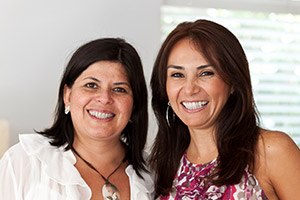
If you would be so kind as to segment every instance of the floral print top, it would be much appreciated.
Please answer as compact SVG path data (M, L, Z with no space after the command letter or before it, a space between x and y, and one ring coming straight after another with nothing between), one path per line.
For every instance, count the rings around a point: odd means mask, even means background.
M185 153L181 160L181 163L173 184L173 191L167 196L162 196L157 199L164 200L268 200L258 182L255 176L248 171L248 168L246 168L241 180L239 184L233 185L225 185L220 187L210 184L204 184L206 176L210 174L217 165L217 161L216 159L206 164L193 164L187 160L186 154Z

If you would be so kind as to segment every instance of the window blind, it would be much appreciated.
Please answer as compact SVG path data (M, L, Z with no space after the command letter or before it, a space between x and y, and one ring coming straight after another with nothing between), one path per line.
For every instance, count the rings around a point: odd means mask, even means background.
M169 6L163 6L161 11L162 35L162 41L170 31L179 23L183 21L192 21L202 18L211 20L219 23L225 26L237 36L241 43L246 53L249 63L255 101L261 117L262 126L267 129L278 130L283 131L290 135L296 143L300 146L300 15L287 14L243 11L207 8L197 8Z

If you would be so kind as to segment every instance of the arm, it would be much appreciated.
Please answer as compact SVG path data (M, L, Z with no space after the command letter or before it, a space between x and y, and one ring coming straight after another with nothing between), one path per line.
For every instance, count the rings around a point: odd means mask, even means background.
M280 200L295 200L299 199L300 195L300 152L299 148L289 136L284 133L272 131L264 134L265 143L265 147L266 170L268 178L276 194Z

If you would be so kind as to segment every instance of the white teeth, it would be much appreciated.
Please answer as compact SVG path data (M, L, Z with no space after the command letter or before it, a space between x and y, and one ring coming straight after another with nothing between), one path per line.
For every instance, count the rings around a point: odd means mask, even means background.
M94 111L89 111L90 114L95 117L101 119L105 119L110 118L114 116L112 113L105 113Z
M204 106L208 104L208 101L200 101L198 102L183 102L181 103L185 106L184 107L191 110L196 109L202 108Z

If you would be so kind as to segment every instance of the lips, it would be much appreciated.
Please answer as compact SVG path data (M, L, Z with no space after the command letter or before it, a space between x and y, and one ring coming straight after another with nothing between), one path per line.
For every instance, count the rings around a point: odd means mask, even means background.
M208 101L195 101L193 102L183 102L181 103L186 109L191 110L201 109L202 108L208 104Z
M106 119L114 117L116 115L113 113L105 112L101 112L93 110L89 110L89 112L88 110L89 114L99 119Z

